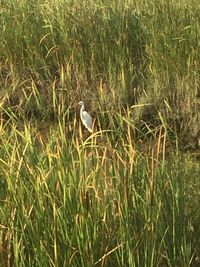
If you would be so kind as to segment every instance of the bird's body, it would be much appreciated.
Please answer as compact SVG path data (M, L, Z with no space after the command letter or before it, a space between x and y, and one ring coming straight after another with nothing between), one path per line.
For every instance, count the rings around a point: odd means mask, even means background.
M87 129L88 131L92 133L93 131L93 123L92 118L85 110L85 106L83 101L80 101L79 104L81 106L80 113L81 120L83 124Z

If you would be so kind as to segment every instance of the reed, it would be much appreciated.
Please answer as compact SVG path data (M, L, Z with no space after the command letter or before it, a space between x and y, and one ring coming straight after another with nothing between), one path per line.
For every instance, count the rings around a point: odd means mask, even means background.
M186 0L150 1L87 1L53 0L49 1L11 0L1 2L0 39L0 178L0 257L1 266L56 266L136 266L154 267L159 266L200 266L200 230L199 226L200 214L199 206L200 196L200 166L197 158L181 152L183 148L199 148L199 44L199 1ZM86 100L88 109L96 112L92 116L96 118L97 130L89 136L81 127L77 110L74 105L80 100Z

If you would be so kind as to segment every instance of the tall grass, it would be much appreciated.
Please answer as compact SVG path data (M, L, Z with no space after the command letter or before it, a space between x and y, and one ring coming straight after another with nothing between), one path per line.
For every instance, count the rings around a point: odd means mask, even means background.
M199 37L199 2L190 0L146 1L65 1L59 0L43 1L11 0L0 3L0 24L0 112L1 116L0 133L0 266L153 266L200 266L199 192L200 165L197 158L179 153L182 147L199 148ZM94 134L88 135L82 128L74 104L80 100L86 100L87 108L94 111L98 127Z
M1 260L2 266L78 266L199 266L199 236L200 232L199 223L199 181L200 167L197 163L194 170L194 161L182 158L177 152L171 156L171 160L166 160L163 156L163 145L167 136L166 132L160 134L152 148L149 156L136 147L134 141L129 134L132 130L131 125L126 121L127 133L123 138L117 137L115 132L98 132L84 141L80 141L77 128L69 141L65 139L63 126L53 126L44 144L39 133L35 131L26 120L20 130L14 124L1 127L1 158L0 163L1 185ZM113 144L113 137L117 138Z
M52 100L50 96L53 89L66 88L65 94L66 104L74 103L79 98L91 100L93 108L98 98L104 109L111 109L116 105L120 107L125 105L142 104L153 102L157 110L162 113L170 127L178 133L184 143L190 143L191 147L198 146L199 126L199 36L199 3L190 0L172 1L154 1L150 3L144 0L139 3L132 1L105 1L22 1L12 0L1 3L1 20L0 25L1 31L0 44L1 66L1 96L5 107L8 103L7 97L13 106L19 105L26 113L49 118L48 115L52 113ZM148 122L157 121L158 117L157 111L149 115L149 110L144 106L139 113L138 121L142 118ZM38 105L31 88L33 82L41 97L43 105ZM45 109L40 107L45 105Z

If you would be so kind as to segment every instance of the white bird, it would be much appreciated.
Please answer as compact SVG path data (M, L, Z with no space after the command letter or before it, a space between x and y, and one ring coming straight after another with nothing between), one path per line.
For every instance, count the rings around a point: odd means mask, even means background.
M85 110L85 105L83 101L80 101L78 104L81 106L80 113L81 120L84 126L86 127L88 131L92 133L93 131L93 123L92 118Z

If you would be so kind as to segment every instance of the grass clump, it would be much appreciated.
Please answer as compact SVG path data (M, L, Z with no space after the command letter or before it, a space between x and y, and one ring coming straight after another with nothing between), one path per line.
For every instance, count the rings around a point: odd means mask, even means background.
M189 0L150 1L143 0L137 3L130 1L60 1L27 1L9 0L0 4L1 19L0 24L1 33L0 40L0 182L0 261L3 266L145 266L199 266L200 261L199 224L199 186L200 168L198 158L199 138L199 36L199 3ZM80 100L86 100L87 108L95 111L98 130L90 136L84 133L79 123L79 117L73 105ZM182 154L183 149L194 149L193 155Z
M1 75L0 79L2 104L5 108L8 104L20 108L27 114L32 114L37 117L43 117L48 120L54 117L53 102L52 95L56 92L57 97L60 93L59 89L65 89L62 98L68 106L80 99L90 99L93 107L98 99L104 108L111 109L115 106L123 107L138 104L153 103L166 120L172 130L176 131L183 143L191 143L189 147L197 147L199 143L199 90L198 86L199 78L199 52L198 48L199 32L199 4L192 5L190 0L177 2L170 0L166 2L154 1L150 3L143 1L138 4L128 1L121 3L114 1L107 3L103 1L52 1L48 2L40 1L20 1L13 0L1 4L1 35L0 42L1 64ZM143 118L148 123L157 121L158 112L150 114L148 118L144 115L150 112L145 107L139 112L138 123Z
M4 139L8 130L5 126L1 132L1 162L0 166L2 195L1 200L1 261L6 266L30 266L42 264L46 266L144 266L179 266L187 265L198 266L199 262L199 233L199 211L198 207L199 195L195 193L199 184L198 180L200 169L197 163L195 173L192 167L194 163L175 154L171 156L171 161L164 159L162 144L164 140L161 134L151 149L151 155L142 154L128 134L113 144L112 138L116 133L100 132L82 143L75 134L69 143L63 137L63 127L52 127L51 134L47 137L45 144L41 142L37 132L26 122L23 129L19 130L13 126L9 129L9 137L6 143ZM127 125L130 133L130 125Z

